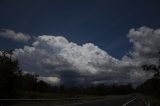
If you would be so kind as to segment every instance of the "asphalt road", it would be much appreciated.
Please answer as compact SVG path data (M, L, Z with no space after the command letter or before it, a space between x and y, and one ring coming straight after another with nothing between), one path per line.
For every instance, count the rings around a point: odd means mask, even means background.
M132 95L115 96L111 96L107 97L102 100L88 101L90 102L78 103L73 104L59 105L60 106L145 106L142 100L142 97L140 95L136 94L132 94Z
M4 102L0 102L0 106L7 106L9 105L6 104L11 103L13 104L9 106L149 106L151 105L144 105L144 100L143 102L144 97L139 94L131 94L129 95L124 95L112 96L114 95L110 96L107 96L102 99L102 98L81 100L82 99L78 100L76 98L76 102L74 99L59 100L45 99L47 100L39 99L26 99L22 100L24 99L19 100L15 99L11 100L0 100ZM62 105L59 104L64 104Z

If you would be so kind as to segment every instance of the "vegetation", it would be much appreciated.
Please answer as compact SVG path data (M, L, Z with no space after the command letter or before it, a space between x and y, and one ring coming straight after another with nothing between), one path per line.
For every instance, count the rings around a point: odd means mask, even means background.
M11 51L3 51L0 57L0 98L10 98L22 96L25 92L32 91L40 92L44 92L48 91L48 84L42 81L38 81L37 77L38 77L37 75L25 74L23 74L18 65L18 60L13 60L11 59L12 53Z
M156 60L158 60L156 64L148 64L142 65L143 70L145 71L149 71L154 73L154 74L153 78L149 79L139 86L138 86L136 90L141 93L145 95L147 95L150 100L152 104L152 105L157 106L159 106L160 104L159 99L160 101L160 51L158 54L159 58Z
M2 56L0 56L0 98L7 98L12 96L15 95L15 89L17 88L18 84L17 82L20 81L21 71L18 66L18 62L17 60L13 61L11 59L11 54L10 57L6 56L6 55L10 53L8 52L2 52Z
M154 74L153 78L150 79L146 81L138 87L137 88L138 91L144 94L152 95L156 96L160 95L160 51L158 54L159 58L157 59L157 63L155 64L146 64L142 66L143 70L146 71L150 71L154 73Z

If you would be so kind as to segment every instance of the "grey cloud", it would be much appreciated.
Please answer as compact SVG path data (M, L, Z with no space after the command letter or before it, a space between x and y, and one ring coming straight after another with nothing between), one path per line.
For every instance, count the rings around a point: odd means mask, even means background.
M28 42L31 38L31 36L27 34L19 32L16 32L12 30L8 29L1 29L0 34L1 37L7 38L15 41L22 42Z

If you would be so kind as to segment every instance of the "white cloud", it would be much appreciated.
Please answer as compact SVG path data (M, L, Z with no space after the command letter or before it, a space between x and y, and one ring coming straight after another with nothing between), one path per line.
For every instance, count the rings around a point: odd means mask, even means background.
M31 36L30 35L19 32L17 34L15 31L8 29L1 29L0 34L1 37L7 38L15 41L22 42L28 42L31 38Z
M60 83L60 79L56 77L39 77L39 80L42 80L52 85L59 85Z
M82 83L92 83L92 81L103 80L119 80L119 77L125 77L127 73L122 70L116 68L121 67L122 62L119 60L114 58L107 53L91 43L87 43L82 45L77 45L76 43L70 42L66 39L64 37L58 36L52 36L44 35L38 37L34 43L33 41L32 47L26 46L22 49L16 49L14 53L15 54L24 70L28 70L28 71L37 73L43 76L49 77L50 76L56 77L60 79L62 83L69 83L73 82Z
M54 82L72 85L77 84L82 84L103 83L101 82L108 83L127 83L132 82L130 83L136 84L140 83L148 78L150 78L152 74L142 71L141 66L147 62L155 62L155 58L157 58L156 54L160 47L160 42L159 44L160 36L160 29L155 30L150 28L142 27L138 29L130 29L128 36L132 44L133 42L133 51L130 52L131 56L125 56L120 60L113 57L103 50L91 43L86 43L82 45L77 45L76 43L70 42L65 38L61 36L44 35L37 38L35 42L32 43L32 46L26 46L22 49L16 49L13 54L18 58L21 67L29 72L33 72L41 75L43 80L50 82Z
M130 40L131 43L133 43L133 52L132 50L131 55L133 59L132 61L134 61L138 63L136 64L152 63L156 62L155 60L157 59L159 55L158 54L159 50L160 52L160 29L154 29L156 30L143 26L145 27L141 27L137 29L131 29L129 32L128 36Z

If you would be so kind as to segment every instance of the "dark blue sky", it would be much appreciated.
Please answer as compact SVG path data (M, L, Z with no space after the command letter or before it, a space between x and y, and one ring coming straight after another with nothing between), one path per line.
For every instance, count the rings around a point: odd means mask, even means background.
M146 26L154 28L160 28L160 0L0 0L0 29L4 28L7 29L11 29L17 32L21 32L26 33L33 36L37 36L45 34L54 35L58 35L65 36L68 40L76 43L81 44L88 42L91 42L98 46L102 49L107 51L111 55L117 58L120 58L128 52L132 47L128 40L126 36L130 28L137 28L145 25ZM12 41L4 38L0 38L0 49L12 49L24 46L26 44Z

